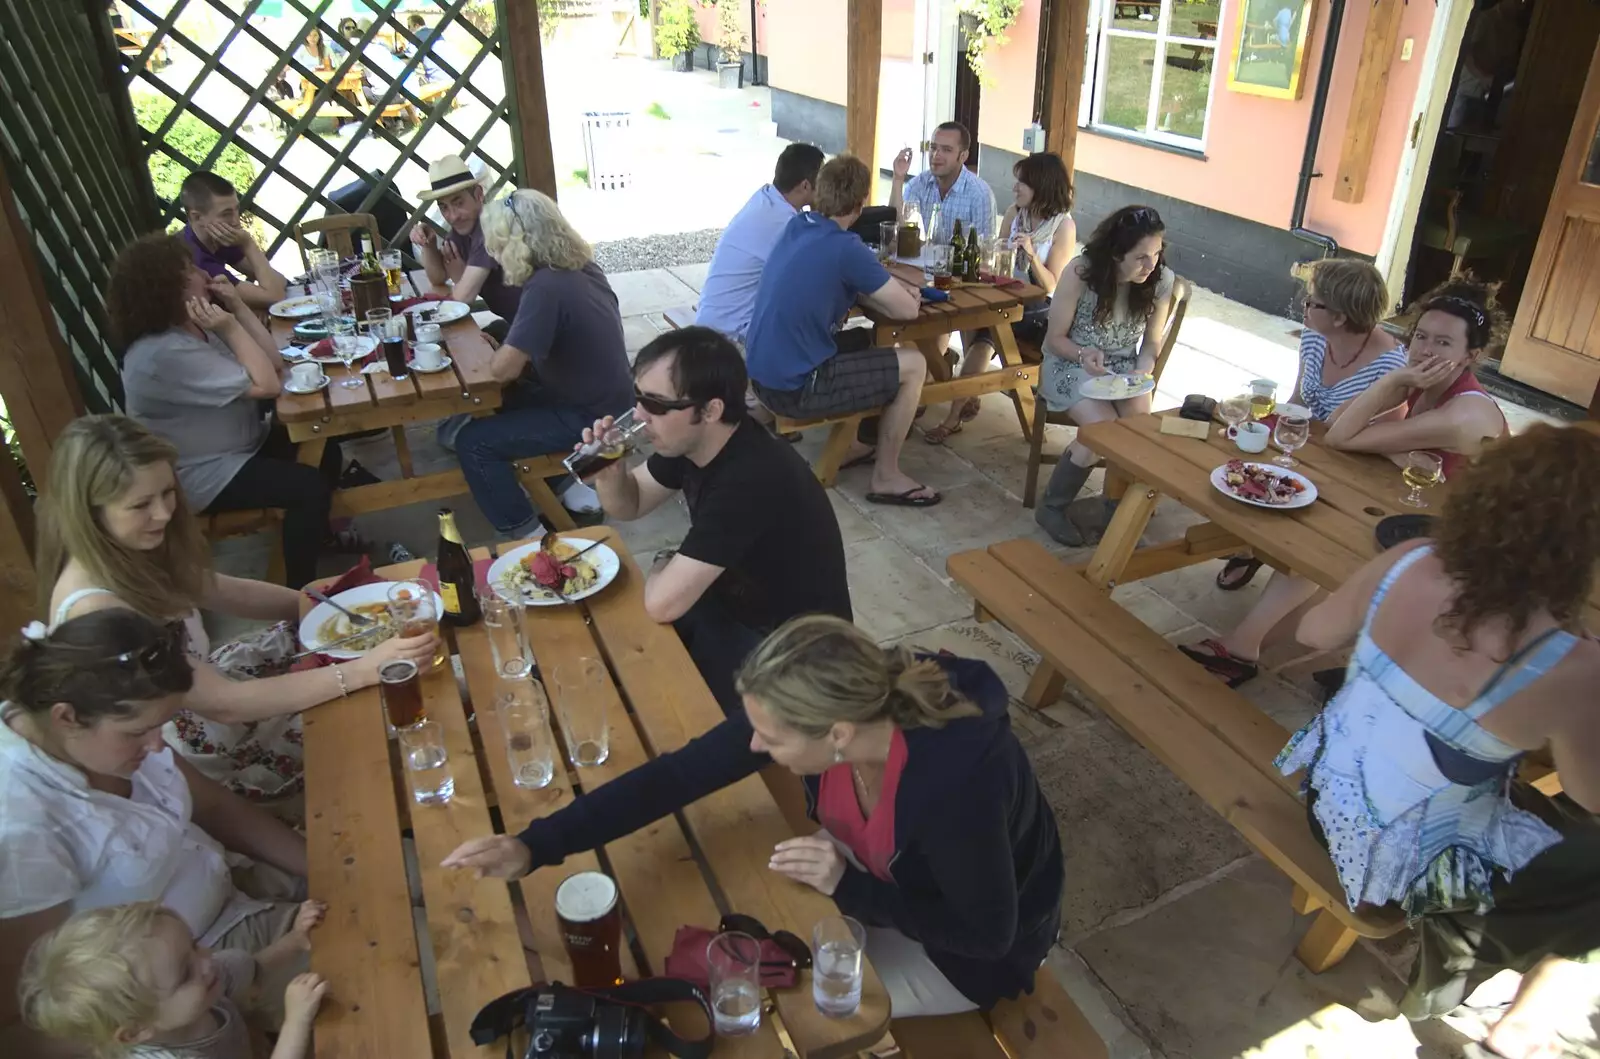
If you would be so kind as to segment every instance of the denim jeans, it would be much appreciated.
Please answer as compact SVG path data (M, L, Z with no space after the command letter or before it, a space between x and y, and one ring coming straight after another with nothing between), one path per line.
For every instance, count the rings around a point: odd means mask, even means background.
M721 602L709 595L704 595L683 615L672 624L699 671L724 713L730 716L742 716L742 701L735 687L734 678L745 659L765 637L766 632L741 624Z
M474 500L498 532L515 536L533 532L538 516L516 476L513 463L516 459L569 451L598 416L590 411L559 403L554 394L525 379L505 389L502 406L494 415L475 419L461 427L455 438L455 449Z

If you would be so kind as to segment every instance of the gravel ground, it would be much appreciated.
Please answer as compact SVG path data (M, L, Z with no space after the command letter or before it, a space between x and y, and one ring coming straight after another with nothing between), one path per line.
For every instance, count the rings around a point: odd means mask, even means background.
M710 260L722 229L707 229L694 232L646 236L600 243L594 246L596 262L608 273L702 263Z

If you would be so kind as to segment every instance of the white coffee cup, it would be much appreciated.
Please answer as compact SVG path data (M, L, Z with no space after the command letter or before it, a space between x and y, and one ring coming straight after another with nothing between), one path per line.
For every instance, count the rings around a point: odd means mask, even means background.
M428 323L429 324L418 324L415 329L417 343L440 343L442 333L440 325Z
M436 369L442 365L443 357L442 347L436 343L429 343L419 342L413 346L412 359L414 366L420 369Z
M1248 453L1261 453L1267 448L1271 432L1264 424L1257 422L1247 422L1240 425L1237 430L1236 443L1239 449Z
M310 389L323 383L324 375L321 364L314 361L308 361L295 364L291 369L291 379L297 388L304 389Z

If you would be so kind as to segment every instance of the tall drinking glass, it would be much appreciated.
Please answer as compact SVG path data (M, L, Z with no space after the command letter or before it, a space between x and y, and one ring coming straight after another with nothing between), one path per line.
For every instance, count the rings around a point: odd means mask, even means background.
M425 719L426 715L420 687L419 671L415 662L399 659L384 664L378 671L380 695L388 731L392 735Z
M571 762L576 767L591 767L603 764L609 756L609 731L607 717L608 695L605 670L601 662L594 657L582 657L556 665L552 674L560 700L559 715Z
M417 582L396 582L389 590L387 600L390 619L395 625L399 636L409 637L422 635L430 631L439 636L438 612L434 593L430 587ZM441 666L446 660L448 651L441 636L432 663L433 667Z
M380 264L384 272L390 296L400 295L403 273L403 260L401 251L397 249L380 251L379 258Z
M568 472L581 481L588 481L606 467L624 457L636 443L636 438L646 424L636 418L631 408L613 419L612 425L605 435L581 446L562 462Z
M1293 451L1305 445L1309 438L1309 419L1305 416L1290 414L1280 414L1274 427L1273 442L1283 452L1273 462L1288 469L1298 465L1292 456Z
M518 604L508 603L491 588L478 589L477 595L497 674L506 680L525 677L531 672L531 661L523 633L524 608Z
M449 801L453 795L454 785L442 728L436 721L424 721L398 731L401 753L415 802L422 804L441 804Z
M879 235L878 258L881 263L887 264L893 261L897 255L898 245L899 221L890 220L881 222L879 226Z
M603 873L590 871L578 873L565 879L556 890L555 903L559 929L572 966L574 985L581 989L604 988L623 984L620 963L621 935L621 914L616 883Z
M343 362L348 375L339 385L344 388L356 388L365 386L364 380L355 375L353 364L360 354L362 343L353 320L342 316L336 316L329 322L330 336L335 355Z
M514 785L526 789L541 789L553 780L556 758L554 740L549 727L548 702L542 685L532 679L502 680L495 701L495 712L505 738L508 761Z
M854 919L844 916L832 916L819 921L812 931L813 964L812 973L814 1003L820 1012L830 1017L841 1018L854 1015L859 1008L862 988L862 961L866 940L864 927Z
M745 1036L757 1032L761 1022L760 945L752 935L738 932L727 932L718 935L707 944L707 959L711 1002L716 1035L726 1037Z

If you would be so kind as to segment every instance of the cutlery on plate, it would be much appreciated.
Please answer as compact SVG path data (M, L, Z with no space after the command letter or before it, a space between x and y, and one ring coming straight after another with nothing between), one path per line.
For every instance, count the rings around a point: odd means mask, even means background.
M308 587L302 590L307 596L319 602L328 604L351 619L356 625L369 625L375 623L375 619L369 616L356 613L341 605L320 591Z

